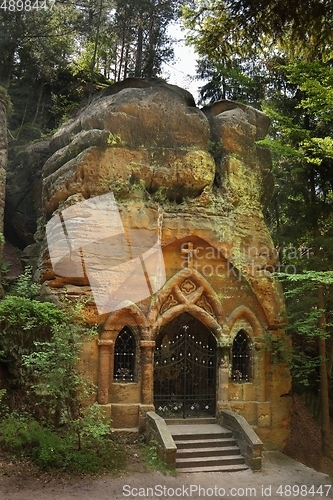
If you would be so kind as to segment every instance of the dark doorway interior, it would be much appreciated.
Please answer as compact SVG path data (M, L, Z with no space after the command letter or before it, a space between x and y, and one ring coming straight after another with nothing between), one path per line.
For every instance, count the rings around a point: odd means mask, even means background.
M184 418L210 416L215 415L216 395L216 340L208 328L188 313L183 313L163 327L156 341L154 379L154 399L155 409L158 414L167 418Z

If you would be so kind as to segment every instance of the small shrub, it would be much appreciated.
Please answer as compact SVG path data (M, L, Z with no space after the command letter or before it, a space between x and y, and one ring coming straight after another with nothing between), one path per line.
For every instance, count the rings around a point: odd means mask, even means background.
M80 347L85 338L97 335L95 330L82 322L82 303L73 304L65 300L61 309L48 302L42 302L35 299L39 287L32 282L31 270L27 269L23 275L19 277L10 293L0 303L0 361L5 375L8 392L0 390L0 447L16 456L24 456L29 458L43 470L64 469L74 473L78 472L95 473L103 469L109 470L122 468L125 460L123 452L106 437L110 432L109 423L105 423L105 416L101 407L96 404L87 406L83 403L96 389L91 382L87 381L78 370ZM10 403L9 408L2 404L6 395Z
M16 457L28 457L43 471L64 469L68 472L94 474L103 470L118 470L124 468L126 461L124 451L108 439L85 439L82 448L78 450L72 432L65 430L58 433L41 425L36 421L13 414L0 423L0 443L2 448Z
M157 470L165 474L175 474L176 471L169 470L163 460L158 456L157 449L157 442L153 440L146 444L143 443L141 449L141 453L143 457L146 461L151 469Z
M18 276L15 282L10 291L10 295L13 295L18 297L22 297L26 299L32 299L36 297L39 292L40 288L39 284L33 282L32 271L31 266L27 266L22 274Z

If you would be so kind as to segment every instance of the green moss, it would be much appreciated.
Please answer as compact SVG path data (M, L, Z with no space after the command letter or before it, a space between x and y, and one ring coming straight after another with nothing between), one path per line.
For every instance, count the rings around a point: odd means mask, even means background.
M205 151L199 151L201 150L191 152L186 155L186 161L191 164L192 168L192 174L194 178L206 181L208 183L213 183L214 178L215 174L215 162L213 158L210 154Z
M100 179L99 186L105 192L112 192L118 202L124 199L134 199L138 198L142 199L144 195L145 189L145 182L141 179L133 177L129 178L129 182L119 177L108 179L104 178Z
M236 155L230 155L225 161L225 171L223 183L227 194L234 206L240 205L244 211L248 210L250 206L256 206L260 203L261 191L260 179L258 177L258 172L254 169L249 167Z
M110 147L116 147L123 146L125 145L125 141L118 135L110 132L108 137L107 140L107 145Z

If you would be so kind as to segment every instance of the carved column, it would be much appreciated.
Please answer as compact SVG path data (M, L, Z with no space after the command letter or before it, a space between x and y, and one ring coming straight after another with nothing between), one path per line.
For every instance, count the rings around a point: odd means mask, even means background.
M155 346L155 341L145 340L140 340L141 354L141 404L152 405L153 403L153 394L154 372L153 354Z
M220 352L218 370L218 403L221 405L226 405L228 401L228 392L229 378L230 356L230 347L220 347Z
M269 381L266 375L266 359L265 350L262 341L258 341L260 342L255 342L254 347L255 351L254 358L254 373L253 373L256 390L256 402L264 402L266 399L266 386Z
M99 366L98 389L98 402L103 405L108 404L109 400L109 394L110 376L112 376L114 368L114 341L110 340L98 339L99 351Z

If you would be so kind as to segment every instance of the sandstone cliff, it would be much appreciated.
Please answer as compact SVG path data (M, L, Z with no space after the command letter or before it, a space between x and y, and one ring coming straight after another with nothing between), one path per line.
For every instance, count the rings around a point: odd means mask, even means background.
M23 246L28 245L25 252L28 258L39 259L39 279L54 290L65 283L88 285L75 279L56 277L49 261L45 236L45 225L54 212L95 196L112 192L120 207L124 224L133 225L137 228L156 229L157 214L162 212L163 222L162 247L166 246L176 239L181 240L194 232L222 252L226 259L246 277L273 324L282 322L283 306L279 284L271 276L277 257L264 221L263 212L272 194L273 182L269 153L257 145L256 141L266 135L270 120L258 110L235 102L221 101L201 109L197 108L191 94L180 88L157 80L150 82L137 79L129 79L108 88L76 117L63 125L50 140L31 145L21 156L21 163L8 176L6 212L9 226Z
M196 107L192 96L187 91L160 81L149 82L131 79L111 87L88 106L75 118L64 124L50 140L49 147L50 155L43 167L43 190L41 203L45 216L40 220L37 236L42 257L39 266L39 278L54 290L63 284L88 285L75 279L56 277L48 259L44 231L45 224L59 208L63 209L91 197L113 192L121 211L124 226L155 229L158 211L163 213L162 247L166 246L176 239L181 240L194 232L215 248L219 249L234 267L244 274L265 310L271 324L279 324L284 313L279 284L270 276L277 259L273 245L264 221L263 212L272 192L273 184L269 154L256 145L256 141L264 137L269 125L269 119L257 110L235 102L222 101L201 110Z

